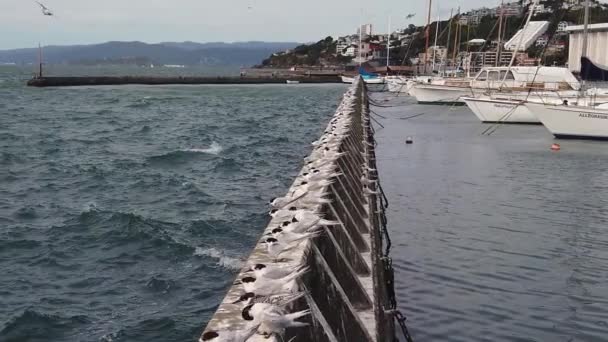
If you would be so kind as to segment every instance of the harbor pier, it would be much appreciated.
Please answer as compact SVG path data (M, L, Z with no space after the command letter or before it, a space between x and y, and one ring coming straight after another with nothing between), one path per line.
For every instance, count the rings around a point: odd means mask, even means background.
M35 78L28 81L27 85L33 87L52 87L114 85L126 85L130 84L147 85L203 85L208 84L213 85L256 84L284 84L288 81L296 81L300 83L341 83L341 78L335 75L319 76L299 76L289 77L281 76L273 77L269 76L235 77L208 77L186 76L163 77L157 76L56 76Z
M390 242L386 228L387 221L384 212L387 205L377 176L374 134L370 119L368 95L364 83L358 79L347 92L325 132L333 132L335 119L347 116L349 121L348 130L339 145L334 164L335 171L322 190L327 201L318 205L315 211L334 224L321 226L321 234L308 238L280 254L280 258L270 256L265 242L276 227L280 227L285 218L273 217L255 248L215 313L201 334L200 342L223 331L246 331L251 323L244 318L243 310L246 305L238 300L247 292L242 281L253 275L253 267L260 264L308 270L297 280L299 290L305 295L292 304L288 311L293 312L310 309L311 314L301 319L307 326L287 329L284 336L263 336L259 331L246 341L323 341L334 342L343 341L378 342L395 341L395 315L399 317L394 296L392 268L389 255ZM288 194L295 194L306 179L307 168L306 164L290 188Z

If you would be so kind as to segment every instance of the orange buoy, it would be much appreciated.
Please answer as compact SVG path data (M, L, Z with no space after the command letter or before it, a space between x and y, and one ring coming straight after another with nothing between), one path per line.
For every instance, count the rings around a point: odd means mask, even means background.
M559 151L561 148L561 146L559 144L555 143L551 145L551 150L555 151Z

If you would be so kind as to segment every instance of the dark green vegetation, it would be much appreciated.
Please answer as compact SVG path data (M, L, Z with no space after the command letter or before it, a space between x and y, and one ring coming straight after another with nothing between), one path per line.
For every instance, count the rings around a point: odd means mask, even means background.
M325 65L338 65L350 62L353 58L336 55L336 48L337 42L330 35L324 39L312 44L306 45L308 44L299 45L292 50L275 53L268 58L262 61L261 67L290 67L296 65L316 66Z

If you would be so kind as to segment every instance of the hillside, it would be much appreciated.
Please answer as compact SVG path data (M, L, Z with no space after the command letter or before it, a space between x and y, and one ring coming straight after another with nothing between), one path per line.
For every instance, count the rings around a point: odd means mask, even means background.
M257 42L223 43L168 42L156 44L149 44L141 42L108 42L103 44L62 46L48 46L44 48L44 58L47 64L106 64L143 63L166 64L195 65L227 65L250 66L256 64L273 52L293 48L299 44L290 42L278 43ZM37 63L38 51L34 48L0 51L0 62L22 64Z
M324 39L312 44L305 44L297 46L291 50L274 53L269 57L261 62L261 67L289 68L295 65L302 66L332 66L344 64L353 59L349 57L336 56L336 42L330 35Z

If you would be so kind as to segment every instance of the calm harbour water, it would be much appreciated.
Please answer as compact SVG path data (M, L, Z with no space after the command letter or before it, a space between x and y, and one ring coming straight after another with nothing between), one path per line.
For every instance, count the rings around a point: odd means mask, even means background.
M377 130L379 172L390 203L388 216L392 239L397 291L400 307L408 317L408 325L415 341L608 341L608 145L604 142L578 141L559 141L563 149L558 152L549 151L554 139L542 125L503 125L490 136L482 134L487 128L466 107L428 106L414 104L412 99L376 94L376 98L384 104L395 105L391 108L371 108L387 118L377 118L385 127ZM414 138L414 145L403 144L407 135ZM411 119L407 117L427 113Z
M249 254L267 222L267 200L284 193L299 170L301 162L333 113L346 87L342 85L206 86L139 86L33 89L23 86L31 71L0 66L0 274L0 342L61 341L195 341L231 284L243 258Z

